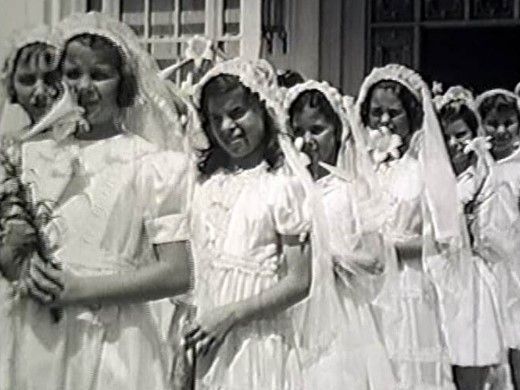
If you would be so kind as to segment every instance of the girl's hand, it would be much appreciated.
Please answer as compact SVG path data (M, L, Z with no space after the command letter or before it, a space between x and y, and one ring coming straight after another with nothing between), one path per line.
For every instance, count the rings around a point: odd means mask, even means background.
M29 274L25 281L29 294L35 299L44 305L55 306L59 306L66 294L67 290L65 287L67 281L67 276L64 271L54 264L44 262L36 253L30 260Z
M186 348L195 348L195 354L203 356L218 348L222 343L230 330L237 324L237 317L234 312L227 307L219 307L201 316L197 322L184 336L184 344Z

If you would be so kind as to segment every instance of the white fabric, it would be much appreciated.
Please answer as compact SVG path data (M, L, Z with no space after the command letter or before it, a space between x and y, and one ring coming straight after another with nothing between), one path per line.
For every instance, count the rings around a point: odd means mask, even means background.
M248 298L274 285L283 274L285 260L279 248L279 235L299 235L310 230L310 220L303 207L304 191L298 181L282 173L270 173L265 162L254 168L233 173L220 171L196 186L192 208L192 228L195 265L195 295L199 315L223 305ZM197 358L198 380L202 389L298 390L303 388L294 323L288 310L264 318L232 330L214 356Z
M451 363L460 366L483 366L503 363L506 350L502 306L500 300L500 283L495 274L493 264L489 264L470 247L469 240L467 238L456 259L439 256L433 257L427 260L429 271L432 275L438 287L441 312L446 339L450 354ZM462 207L471 200L479 201L477 192L480 188L485 177L481 177L474 167L470 167L458 177L458 190L461 201L460 217L462 229L466 229L466 217L463 212Z
M345 255L352 253L354 249L369 243L368 236L364 237L358 230L355 215L357 211L354 199L352 185L331 174L321 179L317 184L321 190L327 223L326 227L333 259L336 263L337 274L335 283L342 310L338 311L334 320L341 331L333 346L318 363L312 366L306 376L306 383L309 389L353 389L362 390L393 389L397 386L389 359L379 334L370 303L371 290L367 286L378 285L379 276L360 272L357 264L351 260L345 261Z
M76 165L75 171L81 181L62 174L61 179L68 183L66 187L55 183L56 187L71 191L70 196L60 201L54 211L54 218L48 229L53 244L58 248L56 256L70 271L82 275L108 274L133 270L155 260L150 241L142 232L147 219L160 217L164 213L182 213L186 190L185 173L186 160L184 155L171 152L156 153L156 148L139 137L132 135L120 135L100 141L72 143L61 146L62 150L69 150L69 164ZM175 307L168 299L149 303L122 305L107 305L96 309L84 307L70 307L64 310L62 321L56 324L52 323L47 309L27 301L27 307L21 310L20 332L24 337L17 346L14 362L15 388L23 390L42 388L87 389L167 389L173 355L169 332ZM42 157L38 159L23 162L34 166L49 164L50 155ZM33 178L41 182L35 186L40 188L53 174L52 168L47 175L41 174ZM64 162L60 159L57 166L63 166Z
M520 298L520 270L518 258L520 251L520 246L518 239L520 232L520 215L518 201L520 197L520 152L517 151L509 157L496 162L491 171L487 192L492 194L487 202L483 203L480 223L478 228L477 247L492 267L500 285L500 297L504 312L507 344L510 348L520 348Z

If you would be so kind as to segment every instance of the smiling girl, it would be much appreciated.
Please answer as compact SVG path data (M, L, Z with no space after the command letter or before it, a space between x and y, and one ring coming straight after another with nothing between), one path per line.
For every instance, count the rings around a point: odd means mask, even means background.
M520 302L518 298L520 291L520 285L518 277L520 273L518 258L520 251L518 240L520 232L520 216L519 209L520 187L520 159L518 146L519 142L520 109L518 96L508 90L496 89L484 93L477 98L477 108L482 119L483 129L483 134L490 137L491 153L495 161L490 172L489 185L494 198L493 202L488 202L484 211L480 228L481 232L480 251L484 254L493 267L499 281L501 294L501 302L505 314L506 342L509 349L509 360L515 389L520 388L520 313Z

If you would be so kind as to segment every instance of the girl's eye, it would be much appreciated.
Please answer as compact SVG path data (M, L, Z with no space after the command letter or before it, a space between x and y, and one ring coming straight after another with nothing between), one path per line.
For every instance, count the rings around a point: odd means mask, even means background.
M26 86L34 85L36 82L36 77L35 75L25 74L27 75L22 75L18 77L18 82Z
M402 114L402 111L397 109L390 109L389 108L388 113L391 118L394 118Z
M65 72L65 75L68 79L75 80L79 79L81 75L81 71L80 73L79 69L70 69Z
M98 81L102 81L107 79L111 77L111 75L107 72L99 70L96 70L92 72L91 76L93 80Z
M316 125L311 127L311 133L315 135L322 133L325 129L321 126L318 126Z
M246 114L247 110L245 107L237 107L233 109L229 112L229 114L230 118L234 120L241 118Z
M490 121L486 123L486 126L489 128L493 129L493 130L497 128L498 126L498 122L496 121Z
M373 108L370 113L374 117L381 117L383 114L383 112L381 108Z

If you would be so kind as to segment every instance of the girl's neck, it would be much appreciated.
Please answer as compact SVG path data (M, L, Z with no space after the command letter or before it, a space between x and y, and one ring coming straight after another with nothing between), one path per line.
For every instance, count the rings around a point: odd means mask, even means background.
M264 147L260 147L248 155L239 159L235 159L231 158L230 163L230 170L245 170L253 168L259 165L263 162L264 158Z
M510 156L514 153L515 153L517 149L518 148L512 145L510 148L500 150L496 150L492 149L491 153L493 157L496 161L502 160Z
M82 132L76 133L76 138L80 140L90 141L94 141L98 140L107 139L120 134L124 132L123 131L120 126L116 125L113 121L109 121L104 123L91 126L88 132Z

